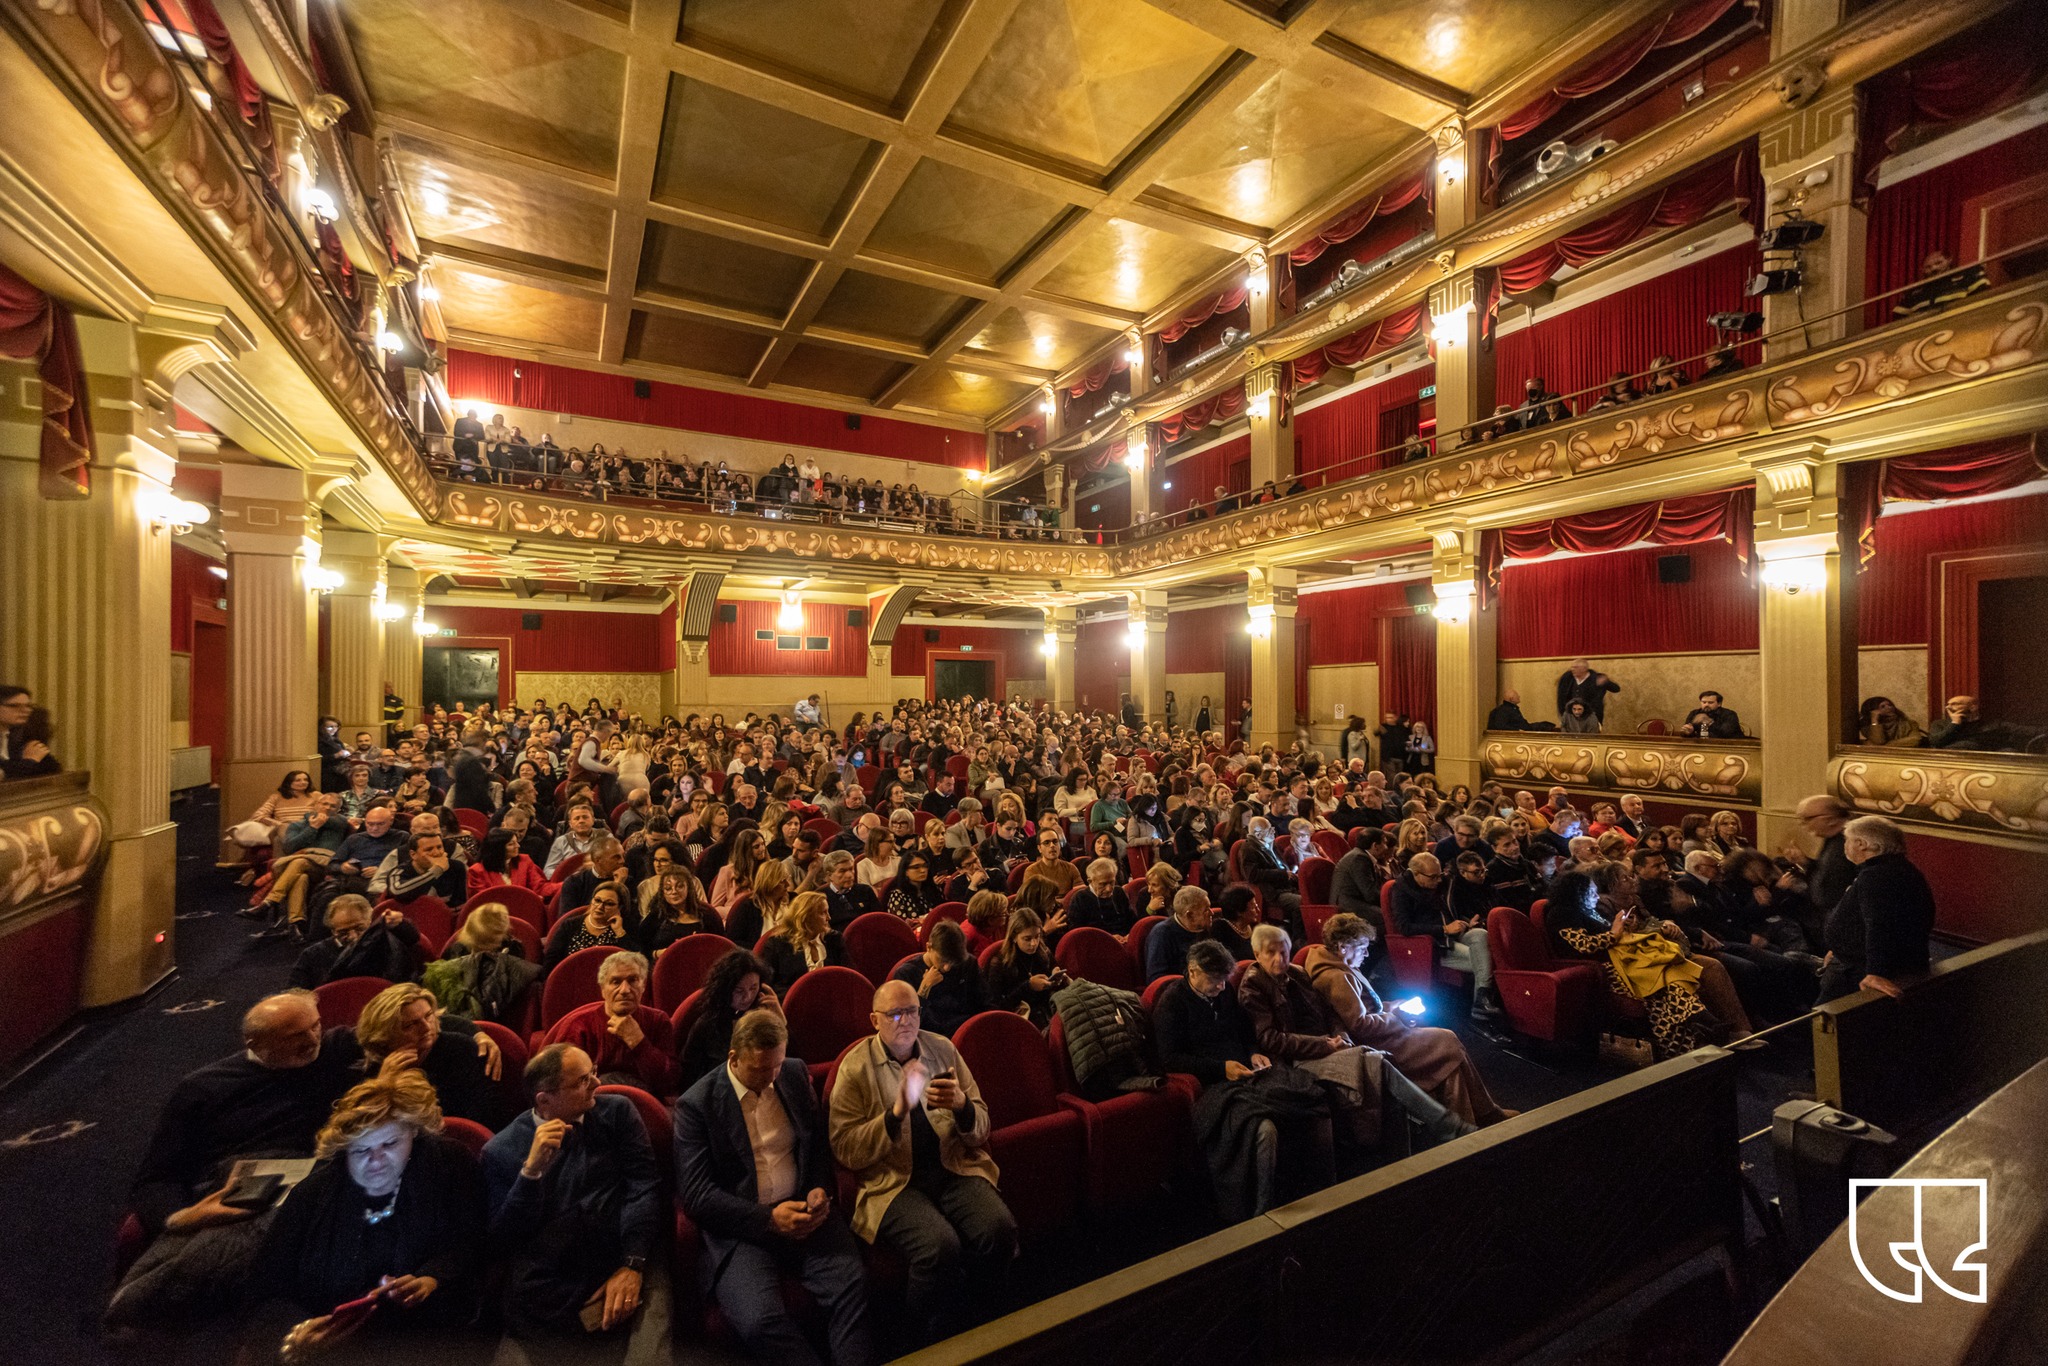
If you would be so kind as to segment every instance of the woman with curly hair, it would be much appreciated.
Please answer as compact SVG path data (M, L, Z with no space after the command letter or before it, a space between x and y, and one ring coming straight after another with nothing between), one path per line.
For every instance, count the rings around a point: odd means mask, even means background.
M759 957L742 947L720 956L711 966L702 989L701 1006L689 1024L678 1053L681 1074L680 1089L685 1091L701 1077L726 1062L733 1025L739 1017L754 1009L769 1009L779 1016L782 1012L780 999L770 982L771 970Z

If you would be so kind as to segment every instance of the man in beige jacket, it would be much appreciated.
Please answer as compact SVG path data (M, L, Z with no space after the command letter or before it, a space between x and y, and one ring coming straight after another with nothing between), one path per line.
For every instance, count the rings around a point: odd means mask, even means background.
M895 1249L909 1265L907 1303L917 1330L927 1341L938 1340L995 1309L1016 1245L1016 1223L997 1190L998 1170L987 1154L990 1120L972 1075L948 1038L921 1030L918 995L908 983L890 981L876 991L870 1016L877 1033L850 1051L840 1063L830 1102L829 1130L832 1153L861 1183L851 1223L857 1236Z

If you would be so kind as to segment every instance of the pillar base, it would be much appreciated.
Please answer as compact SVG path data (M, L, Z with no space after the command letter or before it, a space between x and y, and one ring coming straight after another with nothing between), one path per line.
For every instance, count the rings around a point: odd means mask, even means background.
M110 839L100 881L81 979L80 1006L90 1007L109 1004L138 997L175 968L174 922L176 899L176 824L168 823Z

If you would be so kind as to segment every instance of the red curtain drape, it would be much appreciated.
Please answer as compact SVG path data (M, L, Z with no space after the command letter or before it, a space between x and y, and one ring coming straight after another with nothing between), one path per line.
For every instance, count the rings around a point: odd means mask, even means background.
M1865 253L1865 297L1875 298L1915 282L1928 253L1939 250L1960 262L1976 257L1970 226L1964 223L1963 206L1970 200L2032 176L2048 163L2048 125L2041 125L1904 180L1883 186L1870 201ZM1876 327L1890 320L1895 300L1884 300L1867 305L1866 326Z
M1164 441L1171 443L1214 424L1228 421L1244 411L1247 402L1242 386L1234 385L1212 397L1159 420L1157 428Z
M35 362L40 380L42 421L40 441L39 491L45 499L85 498L90 494L90 464L96 449L90 420L86 374L75 323L69 308L0 263L0 355Z
M1519 403L1526 378L1542 377L1552 392L1571 395L1606 383L1615 372L1637 373L1658 354L1681 359L1697 356L1714 345L1716 337L1705 321L1711 313L1743 308L1743 288L1755 261L1753 245L1724 250L1618 292L1565 310L1540 310L1530 325L1498 336L1495 343L1496 403ZM1758 361L1761 347L1752 340L1738 348L1738 356L1749 365Z
M865 628L847 625L848 608L842 604L804 603L804 638L823 637L829 642L825 650L779 650L774 639L758 639L757 632L782 633L776 623L780 604L768 601L720 602L719 607L736 607L736 622L713 621L707 652L709 674L716 676L753 675L804 677L809 676L832 677L865 675L867 668Z
M1212 728L1223 733L1227 741L1238 738L1238 717L1243 703L1251 698L1251 638L1241 627L1225 636L1225 687L1221 713L1212 710Z
M1936 618L1929 597L1931 582L1930 561L1933 556L2048 543L2048 493L1912 511L1882 518L1883 553L1865 566L1857 585L1859 643L1864 647L1922 645L1930 642ZM2035 623L2011 623L2016 641L2020 630L2038 629Z
M1210 299L1196 305L1170 323L1156 334L1162 343L1172 343L1189 331L1217 314L1230 312L1244 305L1249 297L1248 285L1241 281Z
M1584 554L1618 550L1644 541L1659 546L1682 546L1714 541L1730 542L1739 561L1746 566L1752 558L1754 506L1754 488L1747 485L1738 488L1629 505L1481 533L1479 592L1483 601L1491 601L1506 560L1539 558L1561 549Z
M1388 646L1380 668L1380 703L1382 711L1391 711L1412 721L1421 720L1436 730L1436 666L1435 617L1427 613L1386 618Z
M1297 631L1305 622L1312 630L1311 664L1319 666L1370 663L1383 663L1381 621L1387 617L1414 615L1406 594L1415 581L1387 582L1369 581L1358 586L1329 592L1302 594L1297 601Z
M1654 51L1691 41L1717 22L1743 0L1697 0L1694 4L1667 14L1640 27L1620 39L1595 58L1579 66L1542 95L1503 120L1498 128L1499 139L1513 140L1527 135L1552 117L1570 101L1600 92L1625 78ZM1497 155L1501 142L1493 143Z
M1661 583L1658 574L1658 558L1673 553L1669 546L1506 566L1499 591L1498 650L1501 659L1544 659L1591 655L1744 651L1758 648L1758 591L1732 544L1709 542L1691 545L1691 579L1684 583Z
M1430 166L1426 164L1411 175L1358 202L1315 234L1292 248L1287 254L1289 261L1296 266L1305 265L1316 260L1331 247L1345 243L1357 236L1378 219L1398 212L1417 200L1430 198L1433 182Z
M1156 504L1164 513L1176 513L1198 503L1207 503L1215 497L1214 490L1220 485L1230 492L1244 492L1248 487L1250 448L1250 435L1245 434L1220 442L1169 466L1159 467L1156 477L1162 486Z
M1984 116L2017 101L2048 72L2048 16L2038 4L2006 8L1952 38L1868 80L1862 85L1863 104L1858 126L1859 188L1873 188L1878 168L1908 128L1959 123Z
M2015 488L2044 477L2043 452L2036 432L1924 454L1894 457L1876 463L1874 473L1868 463L1851 467L1849 495L1857 528L1859 566L1868 566L1878 553L1877 537L1882 503L1898 501L1935 502L1974 497Z
M1746 144L1655 192L1629 203L1603 217L1506 262L1498 270L1501 286L1509 295L1524 293L1548 282L1563 266L1582 266L1614 252L1652 229L1687 226L1702 221L1731 200L1747 205L1753 201L1754 153L1752 145Z
M1170 674L1227 672L1227 641L1232 632L1243 636L1247 615L1244 605L1232 604L1169 613L1166 637L1166 671Z
M1296 414L1294 423L1298 473L1306 474L1343 465L1333 477L1349 478L1397 462L1397 454L1386 450L1382 436L1382 418L1387 412L1417 402L1421 390L1434 382L1434 367L1422 366ZM1370 462L1350 463L1377 451L1382 457Z
M451 348L444 380L457 407L478 406L487 420L492 404L730 436L958 468L985 468L985 435L865 414L858 429L848 427L842 411L741 394L730 394L653 381L648 399L635 398L632 376L604 374L566 366Z
M450 606L433 609L436 625L455 628L462 635L508 637L512 642L512 657L500 665L510 671L614 673L651 673L661 671L661 617L647 614L542 609L540 630L526 630L523 624L524 610L467 606Z
M183 6L210 59L225 70L236 97L239 115L249 131L250 143L264 160L263 170L274 182L278 177L275 137L265 94L236 49L230 34L211 0L182 0Z
M1428 318L1426 303L1418 303L1359 329L1291 362L1293 383L1300 388L1318 381L1331 365L1353 368L1372 356L1407 343L1421 331Z
M1112 376L1127 372L1130 364L1127 354L1122 348L1079 375L1066 391L1069 395L1076 398L1101 390Z

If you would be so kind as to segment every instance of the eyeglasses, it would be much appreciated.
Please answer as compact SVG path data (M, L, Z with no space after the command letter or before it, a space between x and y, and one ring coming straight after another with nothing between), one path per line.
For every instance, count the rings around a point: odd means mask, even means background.
M919 1018L921 1014L920 1007L912 1006L891 1011L877 1012L879 1018L897 1024L905 1023Z

